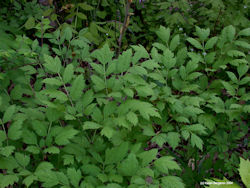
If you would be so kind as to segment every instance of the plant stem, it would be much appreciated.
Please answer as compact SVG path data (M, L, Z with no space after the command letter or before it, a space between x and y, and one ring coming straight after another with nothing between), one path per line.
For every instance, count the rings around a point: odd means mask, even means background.
M117 57L120 53L122 43L122 39L125 32L129 24L130 16L133 14L129 13L130 6L131 4L131 2L127 0L125 11L125 18L123 24L123 26L120 31L120 35L118 41L118 47L119 45L118 50Z
M1 120L1 124L4 131L6 135L7 143L7 147L8 145L8 138L6 130L4 125L3 120L0 119Z

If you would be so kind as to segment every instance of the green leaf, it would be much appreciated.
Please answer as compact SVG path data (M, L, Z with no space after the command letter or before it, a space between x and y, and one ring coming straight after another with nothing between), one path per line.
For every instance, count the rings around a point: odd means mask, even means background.
M36 179L37 181L37 177L35 175L31 174L32 175L27 176L23 181L23 182L28 188Z
M14 105L12 105L8 107L5 111L4 115L3 116L3 120L2 118L3 123L6 123L12 119L12 117L14 114L16 110L16 106Z
M64 28L63 33L63 38L64 36L66 40L69 41L72 39L72 28L69 26L68 26Z
M61 102L63 103L67 101L68 99L67 95L63 92L58 90L52 89L45 89L40 92L41 93L47 95L51 98L55 98ZM52 109L53 107L56 108L55 104L54 106L53 103L49 103L47 104L46 101L41 101L43 102L48 105L48 104L52 104Z
M218 38L217 36L211 38L206 42L205 47L206 50L211 49L212 49L217 42Z
M27 151L33 154L39 154L40 153L40 149L38 147L34 146L29 146L24 150Z
M138 94L138 96L144 97L153 96L154 94L154 92L152 88L148 85L144 86L140 86L136 87L136 90Z
M165 143L167 139L167 135L163 133L159 133L161 134L158 134L152 138L152 142L154 142L161 147L162 147L164 143Z
M30 29L32 29L35 25L35 18L31 16L32 17L29 17L27 21L26 20L24 27L25 25L25 28L29 30Z
M71 142L69 140L73 138L74 138L74 137L79 131L76 130L72 128L63 128L63 129L55 138L55 143L59 145L65 145L69 143Z
M181 169L177 163L175 162L173 157L169 156L164 156L160 158L155 161L154 160L154 164L157 170L158 170L162 173L167 174L169 173L169 170L181 170Z
M199 124L194 124L192 125L185 126L181 129L183 130L187 130L193 133L200 134L206 134L206 129L203 125Z
M59 181L57 177L57 173L50 170L38 170L40 171L36 171L35 174L38 178L39 181L43 182L42 185L42 187L52 187L60 183L59 182Z
M83 20L86 20L87 18L88 17L84 14L80 12L77 12L76 15L77 17Z
M101 63L104 65L107 64L107 63L112 61L112 58L114 54L114 52L110 50L110 49L107 43L100 49L98 49L93 52L92 52L91 56L95 58Z
M250 28L247 28L242 30L238 33L238 36L250 36Z
M149 163L151 163L155 158L156 160L156 158L158 151L157 149L152 149L148 151L145 151L139 154L138 157L141 158L142 162L142 165L143 167L149 165Z
M203 75L202 73L198 72L194 72L192 73L187 76L187 80L194 80Z
M183 182L182 183L182 179L176 176L166 176L161 178L162 185L163 187L172 188L185 188L185 186Z
M139 166L138 165L138 160L136 159L136 155L132 153L130 154L129 154L127 158L123 161L122 162L119 166L118 164L118 172L119 170L121 174L125 176L131 176L135 175L137 171Z
M181 134L185 141L186 140L189 138L190 134L190 132L186 130L183 130L181 133Z
M240 158L240 163L239 168L238 170L240 175L243 182L246 186L247 188L250 184L250 163L248 159L246 160L245 160L242 158Z
M121 56L120 54L116 62L117 66L116 67L118 73L121 73L127 71L130 66L131 61L132 57L132 49L131 49L124 51Z
M230 95L233 96L236 94L235 90L232 85L227 82L223 81L222 82L222 83L225 88Z
M170 47L169 47L171 51L174 51L179 44L180 43L180 39L179 35L177 35L171 40L170 45Z
M142 62L141 66L142 66L150 70L154 70L155 68L159 68L160 67L158 63L153 59L151 60L147 60L143 62Z
M93 7L85 3L78 3L77 5L83 9L84 10L85 10L89 11L95 9Z
M111 164L120 162L127 154L128 152L129 146L128 142L123 142L118 146L114 147L110 149L106 149L105 154L105 164Z
M240 78L247 73L247 72L249 68L250 67L244 64L242 64L237 67L237 71L239 75L239 79Z
M248 42L242 41L236 40L238 41L233 42L236 43L234 44L243 48L245 48L249 50L250 48L250 44Z
M203 142L200 137L199 137L195 134L191 133L191 143L192 147L196 146L197 147L201 150L203 150Z
M37 138L36 134L32 131L26 130L24 130L22 135L23 141L23 142L27 144L31 144L36 145L37 143Z
M246 57L246 56L243 52L236 50L230 50L227 52L228 56L233 57Z
M70 82L74 74L74 68L73 64L68 64L64 71L63 75L63 79L64 83L66 83Z
M61 63L60 59L56 56L54 59L50 56L45 54L44 57L44 59L46 63L43 64L45 67L46 68L50 71L54 73L59 73L62 66Z
M5 141L7 138L6 133L5 132L1 130L0 133L0 148L2 145L4 140Z
M133 124L133 125L137 125L138 121L137 115L133 112L131 110L126 116L127 120Z
M67 175L69 178L72 185L77 188L79 187L80 180L82 179L82 175L80 170L76 170L75 168L68 168L67 171Z
M142 58L149 58L149 55L147 51L142 45L137 45L139 46L135 45L130 46L135 50L134 56L133 56L132 60L133 64L139 63L137 62Z
M248 83L249 81L250 83L250 77L248 76L249 77L244 77L244 78L240 80L239 85L243 85Z
M40 136L42 136L42 137L47 135L47 127L48 127L46 123L41 121L35 120L31 122L33 130Z
M80 75L78 75L74 81L73 80L72 87L70 89L70 95L73 101L74 100L78 100L81 96L83 94L83 90L85 87L85 82L82 74Z
M17 140L21 138L22 132L22 126L23 122L22 120L18 120L14 122L13 122L8 130L8 138L12 140Z
M61 86L64 84L61 82L62 81L56 78L47 78L43 80L42 83L49 84L50 85Z
M168 28L163 27L165 26L160 26L159 30L157 31L156 32L157 36L163 41L167 44L168 44L170 36L170 29Z
M143 76L143 75L147 75L147 70L145 69L141 66L136 66L136 65L128 69L128 73L129 72L133 74L138 75L136 74Z
M102 127L102 125L100 125L94 122L86 121L85 123L84 121L83 130L94 129L98 129Z
M27 155L21 154L23 153L16 152L15 154L15 158L19 164L23 167L26 167L30 162L30 157Z
M104 80L99 77L95 75L93 75L92 74L91 79L95 85L95 90L98 91L103 90L105 87L105 82L103 81Z
M44 149L43 153L44 151L44 153L55 154L59 154L60 152L59 148L54 146L51 146L51 147Z
M196 27L196 33L198 37L199 37L201 41L205 41L208 37L210 33L210 29L209 28L205 29L202 29L197 26Z
M111 138L114 134L115 130L112 128L107 126L105 127L101 130L101 135L103 135L110 139L111 139Z
M195 39L189 37L188 39L187 37L187 41L195 47L202 50L203 48L199 41L198 41Z
M109 76L110 74L115 73L117 64L117 63L113 61L109 63L106 73L106 76Z
M235 36L236 31L234 27L232 25L228 25L230 26L225 27L222 32L222 35L227 38L230 42L232 42Z
M214 130L215 126L216 120L214 116L209 114L203 114L201 115L200 115L198 119L199 123L206 125L204 126L206 127L212 131Z
M227 71L226 72L228 76L232 81L232 82L237 83L238 83L238 80L234 73Z
M83 96L83 100L82 98L83 103L82 104L85 109L94 99L94 96L93 98L94 94L92 90L89 90L85 92Z
M180 134L176 132L169 132L167 135L166 140L170 146L174 149L179 145L180 141Z
M16 174L12 175L6 175L0 174L0 187L3 188L4 188L14 185L15 182L18 182L19 179L17 175Z
M8 157L14 152L15 148L14 146L7 146L3 147L0 147L0 154L6 157Z
M60 183L64 185L63 187L68 188L70 184L69 185L69 181L66 175L62 172L56 172L57 178L58 179Z

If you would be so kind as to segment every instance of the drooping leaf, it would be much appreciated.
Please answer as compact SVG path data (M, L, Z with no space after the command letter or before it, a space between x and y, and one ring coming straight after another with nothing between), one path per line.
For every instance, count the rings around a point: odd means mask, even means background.
M177 35L174 37L173 38L170 43L170 46L169 47L171 51L174 51L176 49L180 42L180 38L179 35Z
M83 90L85 87L85 82L83 76L84 75L78 75L75 79L72 84L72 87L70 89L70 95L73 101L74 100L78 100L81 96L83 94Z
M80 181L82 177L81 171L79 170L77 170L73 168L68 168L67 171L67 175L69 178L72 185L76 188L80 187L79 186Z
M0 174L0 187L3 188L8 187L14 185L15 182L18 182L19 179L17 175L16 174L10 175L6 175Z
M165 26L160 26L159 30L157 31L156 32L156 33L160 39L166 43L167 44L168 44L170 36L170 29L168 28L163 27Z
M15 154L15 158L19 164L23 167L26 167L30 162L30 157L27 155L21 154L23 153L16 152Z
M44 153L55 154L59 154L60 152L59 148L54 146L50 146L52 147L47 148L43 151Z
M59 73L62 66L61 63L60 59L56 56L57 57L53 58L50 56L45 54L44 57L44 59L46 63L43 64L48 70L54 73Z
M202 139L195 134L192 133L191 136L191 145L194 147L195 146L199 148L201 150L203 150L203 143Z
M142 162L142 166L146 166L155 159L156 159L156 154L157 156L158 150L156 149L152 149L148 151L145 151L139 154L138 157L141 158Z
M169 132L167 135L166 139L169 145L174 149L179 145L180 141L180 134L176 132Z
M205 47L206 50L213 48L216 43L218 39L218 37L216 36L211 38L206 42Z
M18 120L14 122L13 122L8 130L8 138L10 138L12 140L16 140L21 138L22 132L22 125L23 121L22 120Z
M66 83L70 82L73 76L74 71L74 67L73 64L68 64L64 71L63 75L63 79L64 83Z
M69 140L73 138L79 131L76 130L72 128L63 128L63 129L55 138L55 143L59 145L65 145L69 143L71 142Z
M195 40L197 39L192 38L188 37L190 38L187 38L187 41L194 46L194 47L202 50L203 48L199 41Z
M107 63L112 61L112 58L114 54L115 53L111 51L107 43L100 49L98 49L93 52L92 52L91 56L97 59L104 65L107 64Z
M47 78L45 79L41 82L47 84L51 85L60 86L64 84L61 82L62 81L56 78Z
M242 30L238 33L238 36L250 36L250 28L247 28Z
M133 176L137 171L139 166L138 161L135 154L131 153L132 154L129 154L127 158L123 161L121 163L118 167L118 171L125 176Z
M2 121L4 122L2 123L5 123L11 120L13 115L14 115L14 114L16 110L16 106L14 105L12 105L8 107L4 113Z
M105 164L111 164L120 162L127 154L129 147L128 149L129 145L128 142L124 142L122 143L118 146L114 147L110 149L107 149L105 152Z
M25 25L25 28L29 30L30 29L32 29L35 25L35 18L32 16L30 16L27 21L26 20L24 27Z
M94 9L92 6L85 3L78 3L78 6L82 8L84 10L85 10L89 11Z
M170 156L164 156L160 158L155 161L154 164L157 170L158 170L162 173L167 174L169 173L169 170L181 170L181 169L177 163L173 160L174 158Z
M98 129L102 127L102 125L100 125L94 122L86 121L85 123L84 121L83 130L94 129Z
M166 176L161 178L162 185L163 187L174 188L185 188L185 184L182 181L182 179L176 176Z

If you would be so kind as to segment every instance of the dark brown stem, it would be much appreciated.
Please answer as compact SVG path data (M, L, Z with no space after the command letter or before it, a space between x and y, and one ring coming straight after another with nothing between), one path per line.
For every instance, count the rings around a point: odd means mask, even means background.
M118 50L117 57L120 53L122 42L122 38L129 24L129 20L130 20L131 13L129 13L129 11L131 3L130 1L127 1L125 12L125 18L123 24L123 25L120 31L120 35L118 41L118 47L119 45Z
M218 14L218 15L215 22L213 30L213 34L215 35L215 29L220 16L222 11L221 7Z

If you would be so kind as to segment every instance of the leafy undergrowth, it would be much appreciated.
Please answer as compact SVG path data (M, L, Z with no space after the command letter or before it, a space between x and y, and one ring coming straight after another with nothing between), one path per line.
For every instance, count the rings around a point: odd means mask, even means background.
M34 28L35 36L16 32L14 35L0 27L0 53L0 187L14 187L109 188L127 187L132 188L166 188L203 187L201 183L211 178L222 179L244 186L249 182L249 161L242 160L250 157L248 149L250 100L249 88L250 28L239 29L231 25L225 27L216 35L207 27L203 29L197 26L189 36L182 31L175 32L168 27L159 26L154 34L154 39L146 46L140 45L132 45L118 55L109 41L99 48L95 47L84 31L78 33L71 25L65 23L55 30L51 30L50 21L46 18ZM29 20L24 27L29 27L33 21Z

